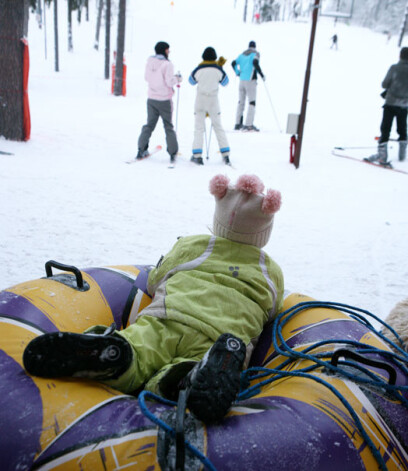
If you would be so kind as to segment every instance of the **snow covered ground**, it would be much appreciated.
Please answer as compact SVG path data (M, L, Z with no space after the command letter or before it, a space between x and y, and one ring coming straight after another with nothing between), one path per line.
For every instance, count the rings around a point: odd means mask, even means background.
M217 173L228 174L233 182L243 173L259 174L267 186L281 191L284 200L266 250L282 267L288 290L301 292L321 300L343 302L367 309L384 318L395 303L408 296L408 176L330 155L334 146L374 146L382 114L381 82L389 66L398 60L397 40L363 29L334 23L333 19L321 18L318 24L300 169L289 164L289 137L285 132L287 113L298 113L300 109L311 22L242 23L243 0L218 0L150 0L146 3L129 0L126 37L127 97L115 97L110 94L110 81L104 80L104 47L93 50L96 14L93 0L90 23L74 24L74 53L67 53L65 2L60 5L60 73L54 72L52 10L47 10L47 60L44 49L44 29L39 29L33 15L30 20L29 37L31 65L29 87L32 127L31 139L24 143L0 140L0 150L15 153L11 156L0 155L0 289L44 275L44 263L50 259L81 267L127 264L153 264L172 246L178 236L209 232L215 203L208 191L208 180ZM185 79L173 102L179 103L177 127L180 149L176 170L167 169L168 155L164 150L148 160L127 166L124 161L136 156L138 135L146 117L146 85L143 78L145 62L159 39L170 43L170 58ZM204 47L212 46L229 60L225 67L231 84L220 92L224 126L228 131L234 168L223 167L214 137L211 143L210 157L203 168L190 163L195 90L186 80L199 61ZM252 40L256 40L267 81L259 83L255 125L261 128L261 133L232 133L239 85L229 64ZM164 132L160 123L150 143L165 145ZM337 31L340 50L330 50L330 38ZM267 92L281 123L276 123ZM116 25L112 29L112 50L116 42ZM391 158L396 159L397 145L390 150ZM408 171L408 162L395 165Z

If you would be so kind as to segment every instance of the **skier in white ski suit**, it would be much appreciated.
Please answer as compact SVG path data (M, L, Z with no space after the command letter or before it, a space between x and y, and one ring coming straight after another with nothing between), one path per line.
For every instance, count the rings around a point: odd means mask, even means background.
M229 79L222 66L225 62L224 58L220 57L218 61L216 51L211 47L207 47L202 54L203 61L194 69L189 78L189 83L193 85L197 85L197 92L194 110L195 118L195 124L192 156L191 161L199 165L203 165L202 152L203 154L203 137L205 130L205 121L207 114L210 118L212 126L216 135L222 157L225 164L230 165L229 155L231 150L224 130L222 126L220 114L221 114L218 98L218 94L219 84L225 86L229 83Z

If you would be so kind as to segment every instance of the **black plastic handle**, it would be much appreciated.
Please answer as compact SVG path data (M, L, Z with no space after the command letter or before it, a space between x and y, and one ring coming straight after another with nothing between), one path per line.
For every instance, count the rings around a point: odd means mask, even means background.
M337 366L340 357L349 358L363 364L385 370L389 373L389 380L388 384L395 385L397 377L397 374L395 370L390 364L368 358L348 349L337 349L333 354L331 359L331 363L333 366Z
M53 276L52 272L52 268L55 268L61 270L72 272L75 276L77 284L77 286L79 290L83 290L84 288L84 282L82 274L80 270L74 266L72 266L60 263L53 260L50 260L45 263L45 267L46 273L47 278Z

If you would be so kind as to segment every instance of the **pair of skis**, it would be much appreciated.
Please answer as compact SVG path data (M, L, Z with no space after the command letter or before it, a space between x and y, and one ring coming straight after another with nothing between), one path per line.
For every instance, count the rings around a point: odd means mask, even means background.
M139 162L148 158L160 151L162 150L162 146L160 145L158 145L152 149L148 154L139 159L136 159L136 158L125 162L128 164L132 164L138 162ZM168 168L172 169L175 168L175 162L170 162Z
M127 164L133 164L137 162L139 162L146 159L150 157L154 154L162 150L162 146L160 145L158 145L152 149L148 154L139 159L134 159L126 161Z
M136 159L136 158L131 160L125 161L125 163L130 164L134 164L134 163L142 161L150 157L163 149L161 145L158 145L152 149L149 153L142 158L140 159ZM172 169L176 166L175 162L170 162L168 168ZM231 166L233 168L231 164L228 165Z
M368 149L372 147L335 147L332 151L332 155L360 162L380 168L390 170L395 172L404 174L408 174L408 171L402 169L396 168L392 166L391 161L384 164L377 161L370 161L363 158L359 158L351 155L348 151L351 149ZM346 151L348 153L342 153Z

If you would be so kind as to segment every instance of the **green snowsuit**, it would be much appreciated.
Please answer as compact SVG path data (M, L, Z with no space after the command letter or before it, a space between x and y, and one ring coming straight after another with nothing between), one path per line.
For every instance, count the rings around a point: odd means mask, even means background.
M247 365L255 344L265 324L281 310L283 301L283 277L280 267L264 252L255 246L238 243L223 238L206 235L181 237L158 266L149 273L147 290L153 297L153 302L140 313L134 324L119 333L133 346L134 360L130 368L119 378L108 383L124 392L130 392L147 382L145 387L155 392L169 396L172 388L206 352L222 333L228 332L242 339L247 346Z

